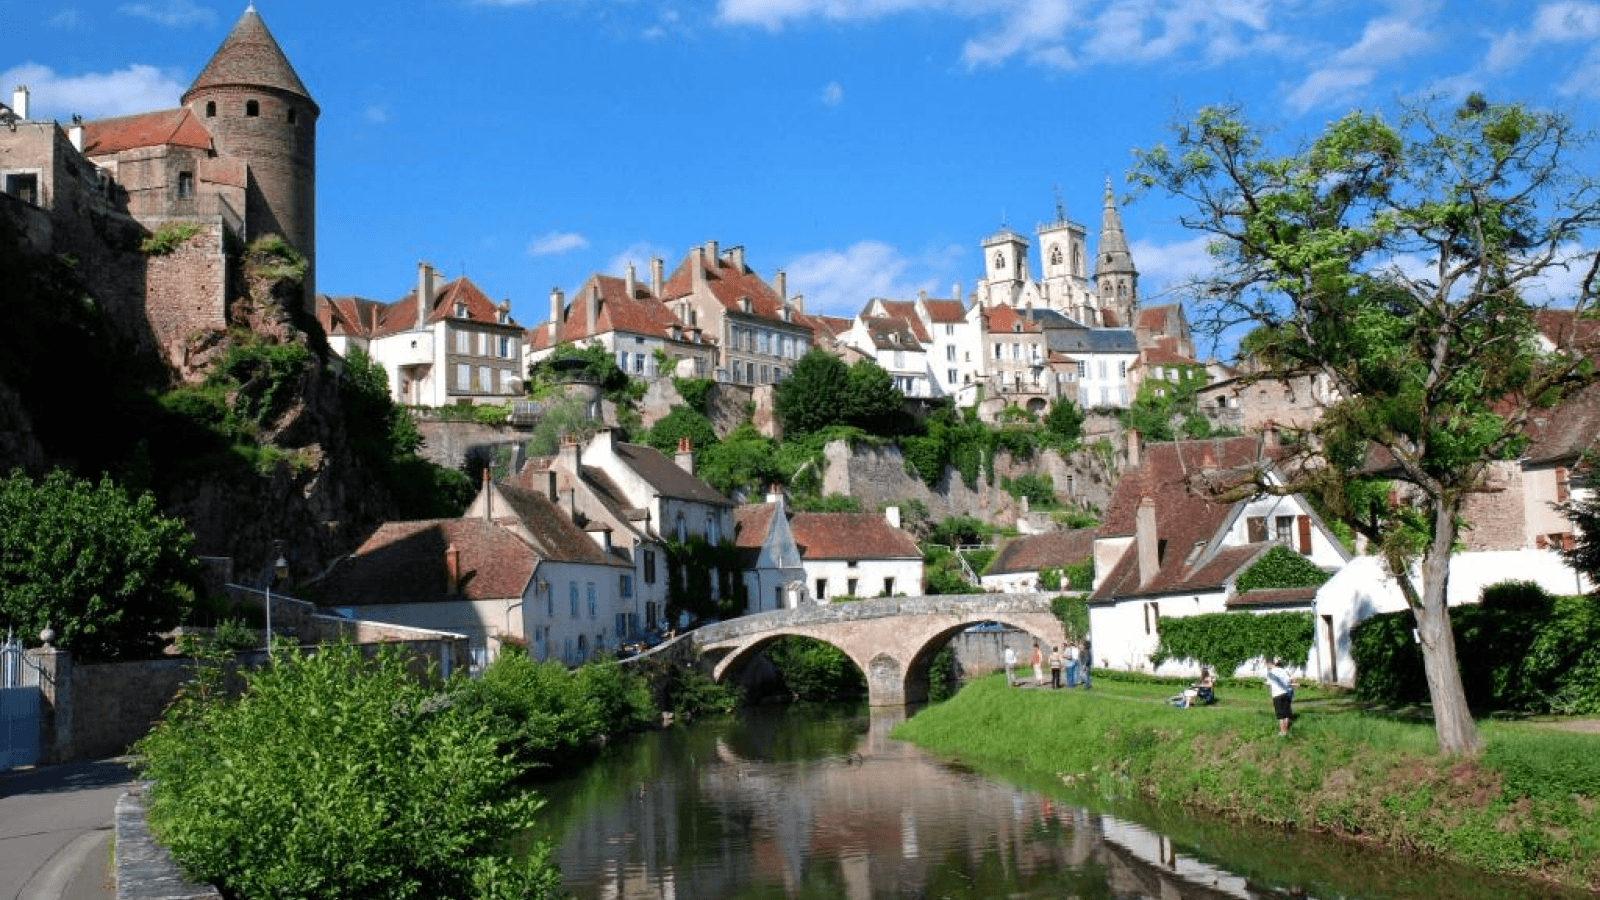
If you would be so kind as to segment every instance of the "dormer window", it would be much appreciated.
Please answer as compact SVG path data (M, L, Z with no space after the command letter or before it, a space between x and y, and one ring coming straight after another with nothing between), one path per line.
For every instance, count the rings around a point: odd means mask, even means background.
M467 318L467 309L464 302L459 302L455 304L454 313L455 317L460 318Z

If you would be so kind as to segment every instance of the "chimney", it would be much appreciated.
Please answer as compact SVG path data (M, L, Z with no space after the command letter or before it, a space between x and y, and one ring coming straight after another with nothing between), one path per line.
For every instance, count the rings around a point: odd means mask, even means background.
M452 595L457 593L460 582L460 552L452 542L445 551L445 562L447 582L447 594Z
M600 283L596 281L591 283L586 299L586 336L593 337L599 333L598 321L600 298Z
M719 249L718 242L714 240L709 240L704 243L706 261L710 266L717 267L719 260Z
M550 343L552 347L557 343L559 324L562 318L564 310L564 292L558 287L552 287L550 297L550 316L549 333Z
M783 497L780 485L775 482L769 484L767 492L765 496L765 502L768 504L778 504L782 502Z
M675 456L675 462L682 469L690 474L694 474L694 456L690 439L686 436L680 438Z
M630 260L627 264L625 272L625 297L630 300L634 299L636 295L636 272L634 264Z
M1155 575L1160 566L1159 545L1157 533L1155 500L1151 495L1147 493L1142 496L1136 515L1135 539L1140 587L1148 584Z
M432 267L426 261L418 262L417 281L417 310L416 327L420 329L425 326L428 313L431 307L434 293L435 273Z
M791 305L796 315L805 315L804 300L803 295L796 293L791 299Z
M901 528L901 521L900 508L897 506L887 506L884 510L884 515L890 526L897 529Z
M651 276L651 293L655 298L660 299L662 293L664 280L663 265L663 260L659 257L652 256L650 260Z
M554 468L544 470L546 485L546 495L551 503L559 506L558 477L557 473Z
M741 245L730 248L727 253L733 267L737 273L742 273L745 267L744 262L744 247Z
M773 285L775 293L779 296L780 303L787 304L789 299L787 295L787 285L786 272L779 270L774 273Z
M1136 429L1129 429L1126 434L1127 450L1127 466L1130 471L1140 465L1141 457L1140 435Z
M557 461L561 470L572 477L578 477L581 473L581 449L576 439L571 434L563 437L558 453Z
M27 85L19 85L14 89L12 103L12 110L19 119L26 121L29 117L29 105L30 93Z
M83 149L84 139L84 129L81 122L74 122L68 129L69 140L76 151L81 153Z
M706 281L704 269L705 263L705 247L696 247L692 255L691 266L691 287L696 292L704 292L706 285Z

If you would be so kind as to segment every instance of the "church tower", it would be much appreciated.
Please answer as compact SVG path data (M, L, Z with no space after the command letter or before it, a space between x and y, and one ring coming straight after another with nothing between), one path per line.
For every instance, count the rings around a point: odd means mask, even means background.
M306 309L313 309L315 293L315 129L320 110L251 3L180 101L211 135L218 157L241 159L248 167L245 210L237 210L245 219L246 238L251 240L273 232L281 236L307 259L304 287Z
M1129 250L1115 202L1110 180L1106 179L1101 230L1096 258L1095 282L1102 310L1112 313L1116 318L1115 324L1108 319L1103 324L1132 328L1138 308L1137 281L1138 274Z
M1015 305L1028 279L1027 251L1029 243L1026 239L1003 226L999 231L985 238L982 243L983 251L986 262L986 274L982 284L986 293L982 300L984 306Z
M1037 230L1042 259L1043 277L1042 289L1048 306L1086 324L1097 324L1087 313L1089 294L1086 266L1086 231L1083 225L1067 219L1064 207L1058 200L1055 221L1040 225Z

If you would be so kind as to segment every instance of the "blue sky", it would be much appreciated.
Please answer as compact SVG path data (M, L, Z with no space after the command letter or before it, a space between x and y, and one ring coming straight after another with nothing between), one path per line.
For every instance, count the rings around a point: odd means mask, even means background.
M695 4L630 0L430 0L388 3L260 0L257 8L322 109L318 133L318 290L390 300L410 289L417 260L429 260L450 278L464 273L529 327L546 318L551 287L572 291L593 271L620 274L626 261L662 255L672 267L689 247L707 240L745 247L747 262L767 278L781 268L810 311L852 316L869 298L968 293L983 269L977 242L1002 224L1028 235L1058 204L1096 234L1105 178L1121 193L1132 150L1166 140L1171 123L1205 104L1240 101L1254 120L1296 140L1354 108L1392 110L1400 98L1474 91L1563 110L1590 128L1600 84L1600 2L1279 0L720 0ZM205 0L0 0L0 87L30 86L34 117L98 117L172 107L246 6ZM1148 195L1122 210L1147 303L1178 299L1168 289L1205 262L1203 240L1175 223L1185 207Z

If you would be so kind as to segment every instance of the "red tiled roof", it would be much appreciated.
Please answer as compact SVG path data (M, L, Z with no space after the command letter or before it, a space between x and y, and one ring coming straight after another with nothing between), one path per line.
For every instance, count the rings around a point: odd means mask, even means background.
M1022 333L1042 333L1043 327L1037 320L1028 318L1009 306L1001 305L985 308L982 313L986 332L991 335L1003 333L1018 333L1014 326L1020 323Z
M734 542L739 549L759 549L768 535L777 505L771 503L742 504L734 509Z
M1160 365L1199 365L1198 361L1192 358L1177 352L1172 345L1176 340L1169 338L1159 338L1154 346L1148 347L1141 351L1142 363L1147 366Z
M924 347L925 337L920 341L904 320L890 317L864 317L862 321L875 347L881 350L899 350L922 351Z
M1092 555L1096 529L1084 528L1070 531L1049 533L1015 538L1004 544L996 554L985 574L997 575L1039 571L1048 567L1058 567L1077 564Z
M318 585L321 602L330 605L384 604L520 598L531 577L536 559L534 550L516 534L499 525L478 519L443 519L384 523L353 554L339 561ZM459 555L458 590L450 590L446 551L453 546Z
M884 515L872 513L796 513L790 521L791 532L805 559L879 559L922 558L921 551L909 534L890 525Z
M921 318L917 313L915 301L904 301L878 300L884 312L884 318L897 321L911 334L919 341L925 344L930 343L931 339Z
M1229 609L1259 607L1299 607L1311 605L1315 600L1318 587L1307 587L1255 590L1229 597L1224 606Z
M524 489L516 484L502 482L496 487L510 505L516 517L528 530L534 550L545 560L603 565L608 564L624 564L617 556L607 553L556 504L541 491Z
M649 485L660 496L693 501L717 506L734 507L733 503L703 481L688 472L654 448L646 445L619 442L614 445L617 456Z
M666 304L648 294L648 288L636 283L634 296L628 296L626 279L596 274L591 276L571 298L564 309L554 343L550 338L550 330L546 324L529 329L528 338L532 349L542 349L556 344L576 342L613 331L672 340L671 329L676 326L689 330L672 312ZM588 322L588 299L591 292L598 290L597 323Z
M483 324L500 324L498 306L491 300L467 277L463 276L436 288L434 296L427 305L424 322L429 324L455 317L457 303L464 304L467 320ZM371 329L371 337L389 336L415 328L417 323L416 292L414 288L401 299L384 305L377 310L377 326ZM508 319L505 324L510 328L516 324Z
M925 299L921 301L931 321L936 323L947 324L958 324L965 320L966 311L960 300L941 300Z
M252 5L237 21L222 44L207 63L185 94L183 102L187 102L190 95L201 89L225 86L270 87L311 99L309 93L277 43Z
M173 109L93 121L84 123L84 155L93 158L136 148L167 146L180 146L209 151L212 146L211 136L199 121L185 108Z
M1600 320L1589 318L1578 319L1572 310L1545 309L1535 312L1536 325L1543 336L1558 346L1570 339L1581 352L1593 356L1600 352Z
M781 322L783 302L776 291L747 266L735 264L733 258L719 255L718 259L709 259L703 248L694 248L682 261L663 285L661 299L669 301L689 296L694 292L694 267L699 266L703 272L707 290L728 312L743 313L743 301L746 297L750 302L750 315ZM795 323L804 326L799 317L795 316Z
M1530 412L1527 433L1531 440L1522 457L1525 461L1534 462L1556 461L1568 458L1574 459L1595 443L1600 434L1600 383L1586 388L1564 402L1550 409L1535 409Z

